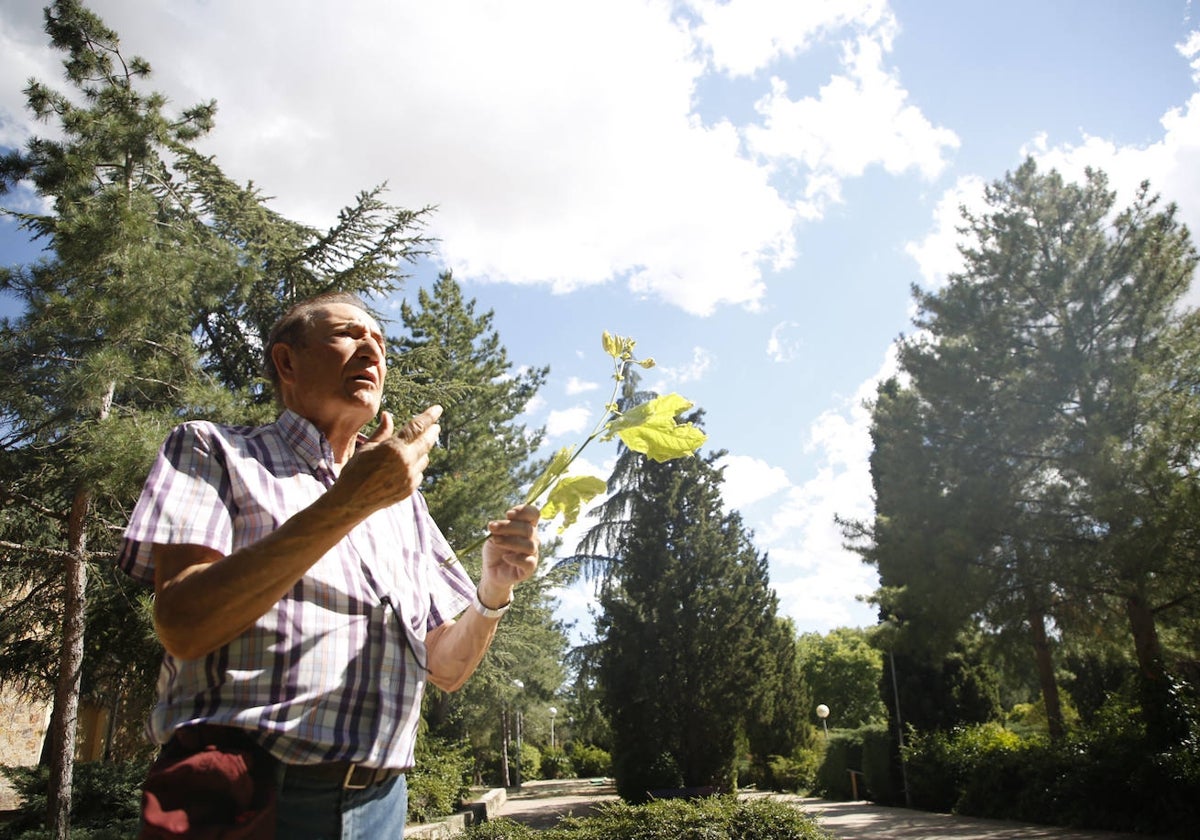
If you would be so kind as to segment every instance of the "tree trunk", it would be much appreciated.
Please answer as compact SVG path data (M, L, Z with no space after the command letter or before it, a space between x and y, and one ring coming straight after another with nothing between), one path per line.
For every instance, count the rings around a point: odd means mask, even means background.
M1179 725L1179 716L1174 712L1169 682L1153 611L1142 592L1136 592L1126 598L1126 610L1132 632L1138 665L1142 712L1147 728L1147 734L1152 746L1166 746L1172 743Z
M92 500L92 488L82 483L76 490L68 520L68 558L64 563L64 614L58 679L56 683L50 740L52 745L51 766L47 804L47 823L54 840L67 840L70 829L70 814L79 700L84 649L87 573L86 557L87 547L86 523ZM98 412L97 421L102 422L108 418L115 391L115 382L110 382Z
M1059 691L1055 675L1050 643L1046 632L1044 615L1038 610L1030 610L1029 621L1035 655L1037 671L1047 719L1049 738L1055 742L1060 741L1065 733Z
M80 687L84 646L84 624L87 576L85 523L91 500L91 489L84 487L76 491L68 523L69 558L65 562L64 613L60 655L60 667L55 692L50 740L52 747L47 822L53 840L66 840L70 827L70 811Z

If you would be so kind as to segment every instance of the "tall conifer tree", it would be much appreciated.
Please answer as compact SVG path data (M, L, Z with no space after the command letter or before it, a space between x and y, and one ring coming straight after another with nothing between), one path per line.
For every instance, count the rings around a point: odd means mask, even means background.
M189 145L212 127L216 105L210 102L168 115L164 96L139 90L151 71L146 61L121 54L118 36L77 0L60 0L45 10L46 31L54 47L64 52L69 95L32 80L25 92L30 109L40 120L56 122L56 138L32 138L24 149L0 156L0 197L28 183L52 205L46 213L6 211L46 247L47 256L34 265L0 268L0 288L22 304L23 313L0 324L0 502L1 574L10 597L0 615L5 652L0 667L52 681L55 700L49 741L52 770L48 822L56 839L68 833L76 715L85 670L94 691L104 693L103 677L128 671L113 662L147 662L146 644L133 651L84 646L85 617L104 623L102 638L112 640L123 618L87 606L88 567L98 560L108 564L155 450L171 424L200 415L228 421L265 418L270 413L256 358L265 328L294 298L333 288L383 294L398 287L397 262L419 251L424 239L411 232L422 214L388 208L374 192L364 193L324 235L268 211L256 190L234 184ZM61 626L56 661L50 662L46 634ZM125 619L139 621L121 594L97 604L126 605ZM119 637L147 641L148 631Z
M435 402L444 405L439 445L431 454L423 488L432 514L454 548L461 550L480 537L484 524L521 500L522 492L538 465L533 458L543 433L523 426L519 418L546 378L548 367L515 369L493 325L494 312L479 312L450 273L445 273L428 289L420 289L415 305L405 302L400 309L406 335L398 341L390 363L400 374L388 396L389 406L404 418ZM541 573L518 589L515 603L501 624L491 648L472 679L456 693L427 692L426 717L432 734L455 740L469 739L479 759L502 747L505 709L535 703L548 705L564 680L563 663L567 644L563 626L554 617L555 602L550 593L562 580L548 562L555 546L545 545ZM460 557L477 578L480 558L478 551Z
M800 720L799 708L775 708L785 697L798 706L795 692L772 694L781 665L777 599L769 584L766 558L756 552L738 514L724 512L720 495L721 473L712 463L720 454L657 463L623 449L609 487L615 493L601 509L601 521L582 547L593 567L605 557L600 599L598 681L612 729L614 771L622 797L641 802L655 788L712 787L729 790L735 785L738 748L751 734L780 719ZM788 631L785 641L792 651L789 681L794 688L794 641ZM780 744L778 752L786 752L797 743L793 734L791 744Z

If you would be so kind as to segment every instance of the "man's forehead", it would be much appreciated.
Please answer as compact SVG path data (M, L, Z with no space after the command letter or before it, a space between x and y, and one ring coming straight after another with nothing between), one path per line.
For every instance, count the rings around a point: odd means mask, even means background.
M328 304L320 309L316 315L317 320L333 325L364 325L370 332L382 335L382 330L378 323L370 314L359 308L350 304Z

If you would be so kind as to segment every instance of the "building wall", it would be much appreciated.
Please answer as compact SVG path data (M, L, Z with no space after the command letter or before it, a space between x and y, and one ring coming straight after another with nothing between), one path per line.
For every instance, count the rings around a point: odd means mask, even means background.
M38 763L49 722L52 706L51 702L31 699L6 686L0 686L0 764L14 766L32 766ZM20 803L6 778L0 777L0 811L15 809Z

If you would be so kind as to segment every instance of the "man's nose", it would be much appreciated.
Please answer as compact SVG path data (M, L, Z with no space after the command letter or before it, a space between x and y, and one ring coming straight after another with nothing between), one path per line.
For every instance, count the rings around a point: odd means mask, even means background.
M372 337L367 337L359 342L358 352L360 357L367 358L374 362L383 361L386 359L386 352L382 344Z

